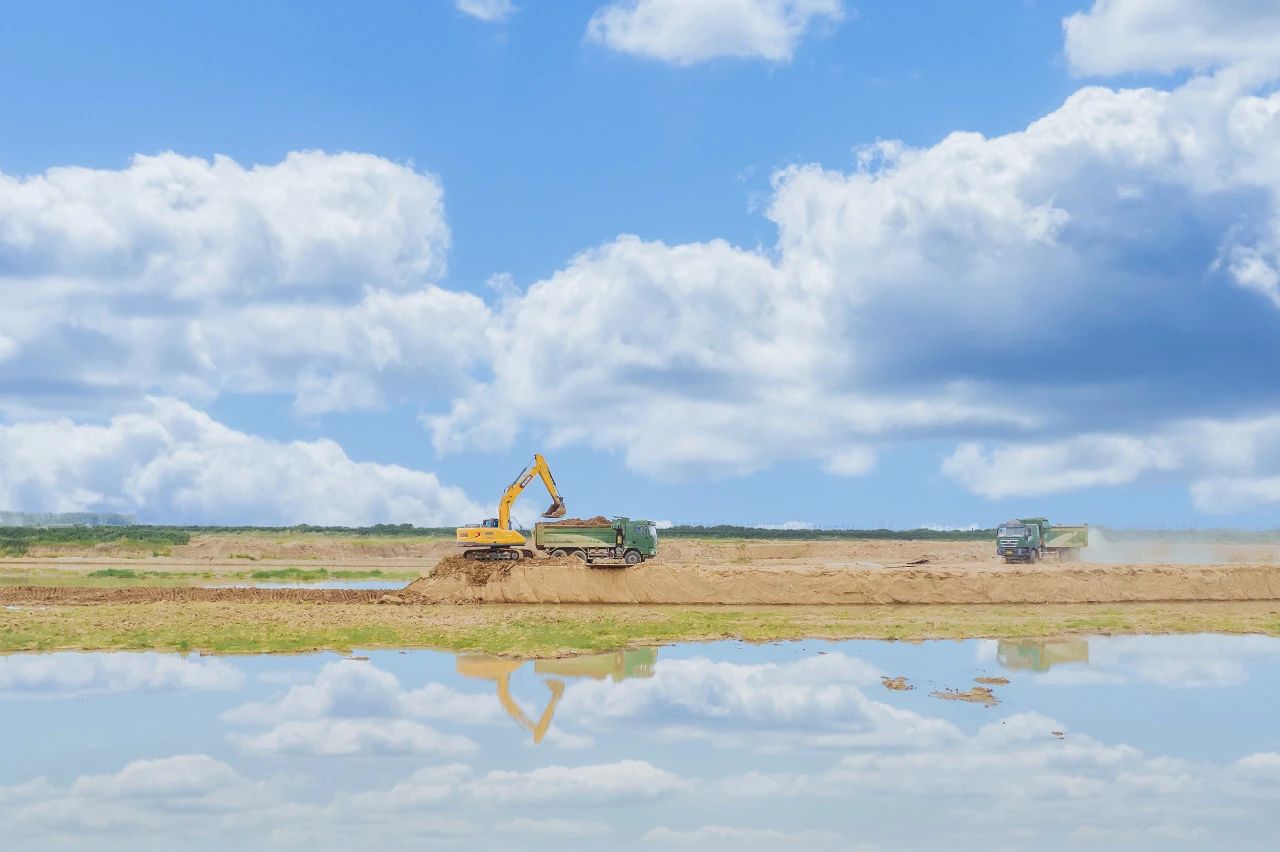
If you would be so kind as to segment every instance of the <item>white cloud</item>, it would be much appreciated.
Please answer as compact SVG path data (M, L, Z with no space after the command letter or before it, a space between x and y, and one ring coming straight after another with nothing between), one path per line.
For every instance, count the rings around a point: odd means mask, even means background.
M1089 11L1075 13L1064 20L1066 56L1074 72L1085 74L1113 74L1135 71L1172 72L1183 69L1197 70L1241 63L1257 63L1274 68L1280 60L1280 6L1269 0L1179 0L1173 4L1164 0L1097 0Z
M845 753L828 769L810 774L798 772L753 772L720 780L716 788L721 796L775 801L788 796L836 800L867 795L890 798L905 805L913 799L937 807L939 802L965 803L953 811L957 819L990 832L995 827L1033 826L1040 832L1064 831L1086 822L1102 827L1142 831L1151 827L1215 813L1222 803L1209 803L1205 791L1233 785L1230 795L1248 795L1233 769L1200 765L1170 757L1150 756L1128 745L1104 743L1073 731L1057 720L1034 713L1017 713L993 720L974 733L918 748L861 750ZM1066 740L1057 740L1051 731L1067 731Z
M844 19L842 0L616 0L595 12L588 25L586 37L615 50L682 66L722 57L757 59L778 63L790 61L798 44L811 28L822 23L833 24Z
M559 705L557 717L602 729L623 720L647 719L658 724L658 738L667 742L704 742L721 749L785 753L796 748L864 748L942 742L958 736L956 729L943 719L933 719L868 698L861 689L872 684L879 690L879 670L862 661L835 652L795 662L743 665L701 659L658 661L651 678L631 679L618 683L578 682L570 685Z
M190 659L167 654L149 653L92 653L59 652L48 654L0 655L0 692L11 696L50 697L62 698L113 693L152 691L220 691L237 689L243 681L243 674L228 662L212 658Z
M423 768L388 791L372 791L354 796L345 804L347 809L385 814L415 811L427 804L454 800L476 802L489 806L501 805L509 809L522 805L559 805L577 807L581 804L611 804L650 801L691 789L691 781L641 760L621 760L613 763L578 766L549 765L527 770L494 770L479 776L470 767L459 764ZM549 810L539 809L538 814L545 816Z
M1084 88L1025 130L991 138L960 131L925 149L885 141L863 149L849 172L802 164L777 173L768 216L779 228L776 246L751 250L720 241L670 245L624 236L586 252L496 310L488 338L493 374L453 400L449 411L426 418L438 451L508 446L520 429L534 428L550 446L583 445L623 453L630 468L667 479L746 474L776 462L816 461L842 476L867 472L882 446L905 441L961 439L970 444L950 465L986 493L1034 488L1044 491L1122 483L1152 471L1179 472L1160 442L1142 436L1191 418L1274 411L1273 395L1255 369L1259 358L1280 354L1271 325L1237 321L1269 308L1269 270L1280 265L1280 93L1257 93L1237 76L1192 80L1172 91ZM991 458L983 438L1050 453L1056 475L1010 484L979 481Z
M839 476L859 476L868 473L875 468L877 459L874 450L864 447L854 447L838 452L830 456L824 464L824 469L829 473Z
M755 525L754 529L771 530L810 531L815 529L815 524L810 522L796 521L789 521L780 523L772 523Z
M404 689L395 675L371 664L337 661L325 665L310 682L293 685L276 701L248 703L225 713L223 718L237 724L272 724L295 720L315 720L340 718L395 717L470 723L488 723L502 719L502 711L492 696L459 692L441 684L431 683L417 689Z
M25 179L0 174L0 242L8 251L10 268L50 289L93 295L145 294L165 304L216 298L251 299L285 292L355 296L368 284L412 290L425 278L442 273L449 241L441 187L434 177L368 154L293 152L280 164L247 168L222 155L209 160L170 153L135 157L125 170L60 167Z
M471 739L456 735L447 735L419 723L402 719L376 719L331 719L283 722L263 733L251 735L234 735L231 739L246 751L260 753L330 755L376 754L415 754L458 755L475 751L477 746Z
M1055 443L1010 445L987 450L974 443L963 444L944 460L943 471L973 492L993 498L1015 495L1040 495L1103 485L1119 485L1134 481L1139 475L1154 470L1170 470L1176 465L1172 450L1159 443L1121 435L1092 435L1075 437Z
M827 302L834 294L791 279L765 256L718 242L670 247L626 237L576 259L568 268L530 288L524 298L508 304L491 332L495 378L455 401L449 414L426 419L438 451L509 444L522 418L545 423L552 446L577 443L625 451L628 465L640 471L670 477L751 472L776 459L824 458L849 472L851 438L917 435L946 427L1013 426L1026 423L1026 415L984 402L964 384L930 388L917 396L842 388L836 382L850 370L850 351L830 343L843 338L838 316ZM864 468L871 464L870 450L860 450L855 461ZM566 326L559 318L571 314L576 322Z
M1127 484L1164 473L1192 477L1191 495L1197 507L1206 512L1227 512L1280 502L1280 416L1271 416L1234 420L1199 420L1176 422L1150 435L1085 434L1056 441L1013 443L989 448L975 443L964 443L943 461L943 471L972 492L993 498L1054 493L1096 486Z
M136 513L144 519L179 520L190 523L315 524L353 525L408 522L424 525L452 524L480 516L484 511L459 489L443 485L434 475L397 466L351 460L336 443L327 440L278 442L234 431L178 400L152 398L141 412L119 415L104 425L77 424L67 420L27 422L0 427L0 504L45 511L109 510Z
M70 787L71 795L111 799L164 797L169 798L183 798L205 795L219 790L244 786L246 780L228 765L206 755L194 754L151 760L141 760L130 763L116 774L80 776Z
M654 798L686 790L691 785L685 779L640 760L623 760L614 763L574 767L547 766L527 771L494 770L483 777L466 785L467 793L483 801L498 803L555 801L593 803L634 801Z
M121 170L62 167L24 178L0 174L0 250L6 258L4 277L6 309L0 316L0 381L20 383L25 392L5 399L4 409L18 416L58 408L84 413L154 392L202 401L224 392L292 394L303 412L366 407L456 389L480 350L469 324L484 324L488 312L479 297L438 288L430 282L443 274L450 240L440 183L434 176L375 156L295 151L278 164L245 167L225 157L137 156Z
M858 850L868 850L876 847L863 844L850 845L847 839L835 832L815 830L787 831L740 826L710 825L691 830L679 830L661 826L649 830L644 837L645 841L671 845L704 847L710 845L754 846L765 845L774 848L839 845L841 849Z
M550 818L545 819L531 818L519 818L498 823L495 827L497 831L511 835L571 839L600 836L611 833L612 829L606 823Z
M456 0L455 5L460 12L486 22L503 22L518 10L512 0Z

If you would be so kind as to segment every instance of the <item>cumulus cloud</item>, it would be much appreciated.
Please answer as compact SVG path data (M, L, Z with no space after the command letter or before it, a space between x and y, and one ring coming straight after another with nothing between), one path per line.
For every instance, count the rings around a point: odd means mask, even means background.
M1201 765L1169 757L1148 755L1132 746L1102 742L1070 730L1057 720L1034 713L1015 713L980 727L975 733L921 748L866 750L845 753L829 768L819 772L751 772L719 782L720 795L741 798L817 797L835 799L864 795L889 796L936 803L941 800L998 802L998 820L983 806L966 807L956 813L961 820L986 827L1034 825L1037 831L1052 832L1090 822L1101 827L1139 829L1211 815L1215 805L1205 805L1207 784L1240 784L1234 769ZM1052 730L1067 731L1067 738L1061 742L1049 734ZM1229 795L1250 795L1237 786Z
M656 798L688 789L691 785L686 779L641 760L622 760L614 763L573 767L553 765L526 771L495 770L465 786L468 793L488 802L532 802L553 801L595 803L632 801Z
M10 697L37 697L64 698L103 694L148 691L212 691L235 690L243 681L243 674L228 662L216 659L191 659L156 653L94 653L58 652L50 654L0 656L0 692Z
M1145 642L1139 637L1099 637L1088 640L1088 668L1056 667L1050 671L1034 675L1037 684L1071 686L1089 683L1147 683L1170 689L1212 689L1237 686L1247 681L1252 661L1268 659L1272 651L1272 644L1263 637L1239 636L1169 636L1157 643Z
M746 473L775 462L812 460L843 476L869 471L880 445L907 440L1116 434L1104 444L1089 438L1061 451L1090 458L1079 484L1110 484L1165 462L1133 432L1212 412L1267 411L1273 393L1256 368L1260 358L1280 358L1279 315L1270 309L1267 271L1280 266L1280 93L1255 92L1236 79L1195 79L1172 91L1085 88L1024 130L995 137L957 131L928 149L887 142L864 148L849 172L801 165L779 172L768 214L779 230L773 249L746 249L721 241L670 245L624 236L584 253L498 310L489 334L494 372L426 422L440 451L509 444L522 426L540 426L551 445L582 444L624 453L629 467L669 478Z
M669 742L704 742L718 748L775 752L801 747L850 748L932 743L959 736L952 724L870 699L862 691L867 684L879 687L879 670L862 661L835 652L791 663L737 664L701 659L658 661L652 678L631 679L618 683L580 682L569 685L557 711L561 719L579 719L585 726L604 727L626 720L648 720L660 723L659 738Z
M460 12L480 20L488 22L500 22L505 20L517 11L517 8L512 0L456 0L455 6Z
M79 776L64 788L41 779L17 788L0 788L0 818L6 826L6 840L20 848L77 848L88 838L104 848L160 848L149 841L164 835L165 831L179 829L187 841L207 840L245 813L264 812L279 802L278 791L270 785L251 781L227 764L202 753L134 761L114 773ZM185 818L194 813L200 814L199 822Z
M588 24L587 37L614 50L682 66L722 57L757 59L778 63L790 61L798 44L810 29L822 23L835 24L844 18L843 0L616 0L595 13Z
M0 504L46 511L108 510L134 513L145 519L165 520L177 517L188 523L313 524L355 525L408 522L423 525L445 525L480 516L484 511L459 489L443 485L435 475L392 465L353 461L330 440L278 442L234 431L178 400L154 398L140 412L120 415L103 425L80 424L67 420L25 422L0 427Z
M1280 6L1269 0L1181 0L1175 4L1159 0L1096 0L1092 8L1065 18L1066 54L1072 69L1081 74L1113 74L1137 71L1173 72L1183 69L1197 70L1249 62L1274 70L1280 62Z
M0 275L7 309L0 316L0 386L22 390L2 397L4 408L16 414L59 407L83 411L152 391L203 400L224 392L293 394L304 412L382 405L417 387L449 392L478 353L465 329L468 321L483 323L487 312L480 298L439 288L430 283L443 274L450 241L439 180L415 169L367 154L295 152L278 164L245 167L225 157L137 156L122 170L59 167L26 178L0 174Z
M659 826L647 831L643 839L653 843L703 848L709 845L744 846L750 847L762 845L772 848L783 848L799 846L838 846L843 849L860 850L874 847L859 845L850 845L847 839L835 832L815 830L785 831L774 829L739 826L710 825L690 830L682 830Z
M232 741L248 752L284 754L339 755L366 754L412 754L459 755L477 750L476 742L462 736L444 734L420 723L402 719L323 719L319 720L283 722L260 734L232 736Z
M793 279L767 257L719 242L672 246L626 237L577 258L568 268L531 287L524 298L509 304L490 332L495 377L454 402L449 413L424 419L442 453L471 446L503 446L511 441L522 419L545 423L552 445L579 443L623 451L631 468L670 477L746 473L779 459L822 458L846 474L868 469L875 459L870 448L849 445L868 437L918 435L949 427L1014 426L1028 422L1024 414L986 403L963 383L944 383L914 395L885 389L873 393L840 385L852 367L853 352L830 341L847 339L830 307L831 290ZM574 315L571 325L559 318Z
M1280 415L1234 420L1201 420L1177 422L1149 435L1086 434L1055 441L1014 443L988 447L973 442L962 445L943 461L943 471L972 492L990 497L1028 496L1069 491L1087 487L1126 484L1169 473L1192 478L1191 495L1196 507L1207 512L1227 512L1280 502Z

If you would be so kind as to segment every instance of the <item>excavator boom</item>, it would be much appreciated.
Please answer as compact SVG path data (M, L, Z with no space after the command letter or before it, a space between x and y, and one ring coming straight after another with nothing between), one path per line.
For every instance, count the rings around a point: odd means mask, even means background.
M518 497L535 477L540 477L552 499L552 503L542 515L548 518L562 518L566 511L565 503L559 492L546 460L541 454L535 454L533 463L522 470L506 490L499 503L497 518L486 521L479 527L461 527L457 529L456 536L458 544L470 548L462 554L468 558L489 560L502 559L517 559L523 556L531 556L532 552L519 549L526 544L525 536L511 528L511 509Z
M521 472L507 489L499 504L498 523L499 529L510 529L510 510L515 501L536 475L542 480L552 500L551 505L541 515L547 518L556 518L563 517L566 511L565 503L559 492L548 465L541 454L535 454L533 463Z

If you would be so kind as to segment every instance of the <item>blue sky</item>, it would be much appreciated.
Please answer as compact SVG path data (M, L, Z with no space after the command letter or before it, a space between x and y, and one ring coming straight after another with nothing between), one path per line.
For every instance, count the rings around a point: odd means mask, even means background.
M12 849L110 849L191 848L350 848L353 842L389 849L453 846L470 849L881 848L1267 848L1277 820L1270 802L1280 779L1280 739L1271 723L1278 662L1273 637L1196 635L1011 641L712 643L639 649L573 660L519 661L420 651L371 651L356 661L329 654L215 657L117 653L0 656L0 708L16 731L0 771L0 818ZM1008 677L995 707L939 699L932 692L967 688L982 675ZM541 741L498 703L497 680L506 672L514 702L530 725L553 711ZM906 676L913 690L887 691L880 676Z
M1272 526L1280 495L1280 421L1271 369L1280 357L1279 19L1268 3L1187 1L1170 12L1150 0L893 4L824 0L433 3L338 4L49 4L11 10L0 24L0 286L9 306L0 317L0 505L19 510L117 510L168 522L454 523L483 512L534 450L546 452L576 514L613 513L684 522L849 526L982 525L1029 512L1117 526Z

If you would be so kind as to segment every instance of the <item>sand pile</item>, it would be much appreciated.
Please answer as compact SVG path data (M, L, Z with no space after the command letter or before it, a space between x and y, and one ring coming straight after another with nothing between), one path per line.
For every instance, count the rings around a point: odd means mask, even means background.
M565 525L591 527L612 527L613 525L609 519L603 516L597 516L587 519L570 518L554 521L543 521L542 523L550 526Z
M439 579L450 578L459 578L469 586L483 586L491 582L499 582L505 579L510 573L514 561L485 561L468 559L458 554L441 559L434 568L431 577Z
M628 568L586 566L574 560L537 559L502 565L506 570L480 583L464 572L449 571L417 580L403 591L423 602L685 604L763 605L780 604L991 604L1280 600L1280 565L1085 565L1081 564L1022 566L999 563L964 567L924 566L882 569L804 566L680 565L654 563Z

